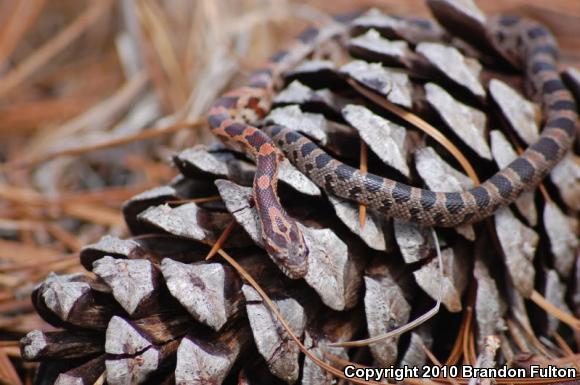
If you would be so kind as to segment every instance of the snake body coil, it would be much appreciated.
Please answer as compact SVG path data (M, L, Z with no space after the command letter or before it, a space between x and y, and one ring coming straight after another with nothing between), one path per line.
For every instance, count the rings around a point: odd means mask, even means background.
M275 55L267 67L254 73L247 86L227 94L216 101L209 113L209 124L216 135L228 142L240 145L256 159L257 169L254 184L254 196L260 219L264 241L271 257L281 262L290 277L299 278L306 273L308 251L296 222L284 211L276 194L277 169L282 157L279 148L297 168L328 193L359 202L388 216L404 219L424 226L451 227L466 223L476 222L492 214L500 207L512 203L522 191L532 189L542 180L569 149L575 137L577 116L575 100L562 82L556 66L557 47L554 38L546 28L530 20L513 17L499 17L480 26L486 36L478 36L511 63L521 66L526 75L527 88L541 104L543 112L543 129L537 142L528 147L517 159L479 186L463 192L436 192L411 186L372 174L364 173L331 157L308 138L290 127L270 126L261 130L246 122L256 122L268 111L276 83L283 72L308 54L319 41L337 33L336 27L330 31L310 29L301 35L293 48ZM437 3L446 4L449 0L434 0L432 5L437 10Z

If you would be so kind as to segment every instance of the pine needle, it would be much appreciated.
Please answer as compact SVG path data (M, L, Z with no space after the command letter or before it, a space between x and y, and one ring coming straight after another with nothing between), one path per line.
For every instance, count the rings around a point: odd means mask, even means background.
M368 151L365 143L361 138L360 143L360 172L363 174L367 173L368 169ZM359 203L359 222L361 230L365 227L367 212L367 208L365 204Z
M110 0L103 0L101 1L91 2L89 8L79 16L69 25L41 47L13 70L0 79L0 98L16 87L38 70L73 41L79 37L86 29L97 21L109 11L113 2Z
M228 225L221 234L215 243L212 247L205 259L206 260L208 260L212 258L223 245L229 237L233 229L235 228L236 222L233 218Z
M110 148L157 137L171 134L186 128L196 128L205 123L205 119L200 119L194 122L185 122L163 127L159 127L148 129L133 135L128 135L124 137L111 139L100 143L66 149L36 156L25 160L10 162L0 166L0 171L5 170L24 168L30 167L59 157L68 156L77 156L99 150Z
M534 303L540 307L549 314L555 317L572 328L573 330L580 331L580 320L572 315L563 311L545 299L541 294L534 290L530 298Z
M476 185L480 183L479 179L475 171L469 162L457 147L438 130L434 127L416 115L390 102L385 98L378 95L368 90L351 79L346 81L358 92L373 102L390 111L427 134L449 151L459 163L469 177L473 180Z

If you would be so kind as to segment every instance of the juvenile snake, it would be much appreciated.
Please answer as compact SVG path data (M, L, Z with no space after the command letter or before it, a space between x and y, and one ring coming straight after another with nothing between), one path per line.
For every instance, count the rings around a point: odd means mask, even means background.
M388 216L407 220L423 226L451 227L480 220L492 214L500 207L510 204L525 190L533 189L566 153L574 141L577 117L575 100L564 85L557 70L557 45L552 35L545 27L531 20L508 16L499 17L480 24L448 7L452 0L432 0L428 2L435 14L451 32L469 28L478 33L474 40L524 71L528 90L541 105L543 112L543 129L537 142L528 147L519 157L479 186L463 192L436 192L419 188L368 173L364 173L331 157L307 137L289 127L271 126L260 129L254 126L269 110L272 96L284 72L308 55L316 45L334 35L345 32L347 25L335 25L326 29L311 28L300 35L292 47L275 55L266 67L254 73L246 86L226 94L217 100L210 109L208 121L213 132L224 141L238 146L255 158L257 166L253 187L254 198L262 229L262 236L269 255L281 265L289 277L300 278L306 274L308 250L296 222L284 210L277 195L277 170L283 153L297 168L328 193L359 202Z

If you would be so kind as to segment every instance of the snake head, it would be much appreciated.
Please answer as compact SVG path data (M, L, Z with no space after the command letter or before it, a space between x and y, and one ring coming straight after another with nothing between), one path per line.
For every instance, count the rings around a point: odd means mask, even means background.
M257 158L257 168L254 180L254 201L260 221L264 245L269 255L283 272L289 277L293 279L303 278L306 274L308 269L308 250L302 232L297 223L283 208L277 194L277 176L281 153L274 147L266 143L260 147L260 152ZM256 141L256 136L250 139Z
M286 276L292 279L299 279L304 277L308 270L308 258L309 250L306 244L302 233L293 219L287 224L290 226L281 226L285 230L283 233L279 231L281 227L272 228L268 231L263 232L263 238L265 242L265 248L269 255Z

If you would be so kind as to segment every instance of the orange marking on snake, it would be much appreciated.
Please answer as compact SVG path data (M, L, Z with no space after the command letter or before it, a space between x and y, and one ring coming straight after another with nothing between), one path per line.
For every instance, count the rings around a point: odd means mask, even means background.
M262 145L261 144L258 154L262 156L266 156L276 152L276 148L269 143L266 143Z
M266 189L270 187L271 185L271 180L268 176L264 175L263 175L259 177L257 181L258 187L261 189Z
M284 237L289 244L291 242L290 233L291 225L287 222L282 214L278 209L274 207L270 207L268 210L269 215L272 221L273 227L274 232ZM280 222L285 228L285 230L280 228Z

